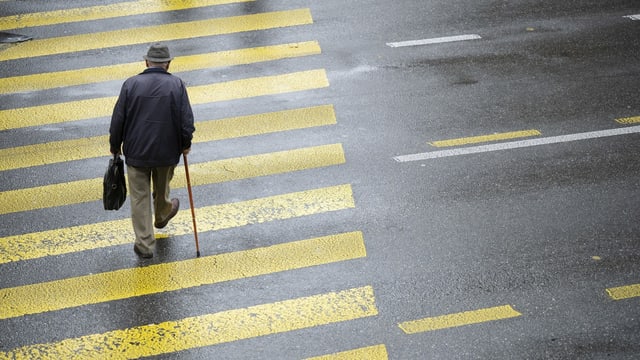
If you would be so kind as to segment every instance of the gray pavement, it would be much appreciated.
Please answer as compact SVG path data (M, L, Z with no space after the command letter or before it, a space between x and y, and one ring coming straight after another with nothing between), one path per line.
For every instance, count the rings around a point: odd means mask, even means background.
M200 248L205 257L265 248L335 234L361 231L367 256L284 271L274 271L170 291L0 319L0 358L9 357L16 348L33 346L212 314L228 315L228 322L205 334L213 338L239 323L236 339L171 351L170 345L157 345L156 359L299 359L359 349L343 358L412 359L636 359L640 354L640 275L638 133L571 140L574 134L633 127L640 113L637 86L640 76L640 36L639 5L631 0L542 3L533 1L294 1L257 1L12 30L38 39L145 26L308 8L314 20L312 24L166 41L177 56L316 40L322 52L307 56L180 72L189 87L319 69L326 71L328 87L198 104L194 108L198 122L331 104L335 112L336 124L204 142L193 147L190 165L327 144L341 144L345 163L195 186L197 213L206 218L211 207L348 184L355 206L286 217L278 204L261 202L261 210L238 204L248 223L200 233ZM189 261L195 256L191 234L167 234L152 262L138 261L128 242L0 263L0 291L53 281ZM31 234L122 219L111 233L87 233L82 240L114 238L127 229L128 207L118 212L103 212L99 200L0 214L2 251ZM7 77L139 61L148 44L132 44L49 56L0 61L0 76ZM290 313L277 309L264 334L251 323L232 310L249 308L257 319L280 302L367 287L373 289L376 313L338 321L340 302L280 323ZM108 157L98 157L0 171L2 197L15 190L101 177ZM2 149L107 134L108 117L0 130ZM0 94L1 110L117 95L121 80ZM86 2L44 3L4 1L0 3L2 16L92 5ZM455 322L437 317L464 312L476 323L406 334L399 325L426 317L439 324ZM502 143L506 149L399 163L397 157ZM478 39L393 48L387 43L475 34ZM473 311L508 306L520 315L501 319L494 313L486 321ZM509 149L512 142L557 137L554 143ZM533 129L539 135L495 140L491 136ZM625 286L633 296L616 301L606 289ZM329 314L327 322L301 326L318 313ZM56 358L53 346L33 358ZM458 139L457 145L435 147L433 142ZM174 189L187 209L186 189ZM329 203L322 198L308 201L307 206ZM131 345L144 337L131 335Z

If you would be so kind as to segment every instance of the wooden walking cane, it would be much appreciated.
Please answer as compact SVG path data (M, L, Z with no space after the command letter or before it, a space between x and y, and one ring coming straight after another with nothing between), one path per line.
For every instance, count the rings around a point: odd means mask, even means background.
M192 192L188 168L187 155L183 153L183 157L185 169L186 178L191 210L193 225L195 241L197 254L197 257L200 257L199 245L196 224L194 205Z

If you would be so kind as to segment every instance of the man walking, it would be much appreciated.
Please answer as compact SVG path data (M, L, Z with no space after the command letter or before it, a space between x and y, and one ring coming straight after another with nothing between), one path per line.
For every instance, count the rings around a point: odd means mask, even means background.
M193 114L184 82L179 78L169 73L168 69L172 58L167 47L161 44L153 44L144 57L147 68L140 74L127 79L122 86L120 94L114 108L110 128L110 150L112 154L123 153L126 161L131 203L131 215L135 235L134 252L142 258L152 258L155 247L155 239L153 227L162 228L177 214L179 207L179 199L170 199L170 183L181 154L188 154L195 129ZM153 182L153 195L150 187ZM155 221L151 218L155 214Z

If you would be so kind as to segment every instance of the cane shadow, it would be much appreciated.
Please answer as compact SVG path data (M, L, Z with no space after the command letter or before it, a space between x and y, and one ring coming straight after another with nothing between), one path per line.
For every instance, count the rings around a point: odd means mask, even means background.
M157 323L171 319L169 315L169 310L175 307L173 298L165 293L155 293L149 294L145 293L149 283L157 280L147 278L148 274L145 272L134 272L128 281L134 289L139 287L140 291L137 296L133 296L126 299L127 306L125 308L119 307L120 327L126 327L130 328L142 324L150 324ZM141 268L157 265L155 258L143 260L138 262ZM133 343L139 338L135 337L127 341L123 341L123 344ZM162 278L168 278L167 274L157 273L153 275ZM125 336L129 336L128 332Z
M134 276L129 279L135 286L139 286L142 292L147 291L147 285L151 282L157 284L168 284L174 282L176 277L175 268L171 263L180 262L196 258L196 252L189 240L193 240L188 236L174 236L170 234L156 233L156 243L154 257L150 259L139 259L138 264L139 268L153 267L153 271L136 273L136 276L153 275L155 279L149 279ZM189 298L184 299L184 294L169 285L169 288L156 293L146 294L128 299L132 304L129 315L135 318L137 322L147 324L180 318L190 311ZM199 268L198 263L193 263L193 272L205 271ZM161 266L166 264L170 266Z
M179 255L184 251L179 243L178 239L183 237L177 238L170 234L164 234L160 233L155 235L156 237L156 245L154 258L156 258L156 262L160 263L164 263L168 262L175 261L180 257Z

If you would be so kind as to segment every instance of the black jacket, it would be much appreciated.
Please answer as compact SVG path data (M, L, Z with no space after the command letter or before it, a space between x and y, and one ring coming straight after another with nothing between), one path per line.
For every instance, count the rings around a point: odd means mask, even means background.
M147 68L143 73L126 80L122 86L120 94L113 111L110 128L110 149L112 153L120 153L121 144L127 165L138 167L156 167L177 165L183 150L191 147L191 142L194 130L194 118L185 85L181 79L172 75L161 68Z

